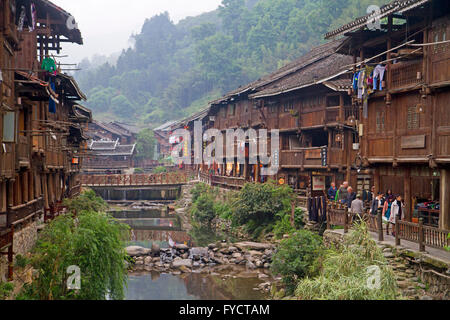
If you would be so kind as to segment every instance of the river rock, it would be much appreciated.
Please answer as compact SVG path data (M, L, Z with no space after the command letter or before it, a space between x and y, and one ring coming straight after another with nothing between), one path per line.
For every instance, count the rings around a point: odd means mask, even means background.
M153 256L158 256L160 253L160 247L157 243L154 242L152 243L151 252Z
M208 245L208 249L212 250L218 247L217 246L217 245L213 243Z
M172 267L175 268L181 268L182 266L187 267L192 267L192 260L188 259L181 259L179 260L174 260L172 263Z
M152 251L143 247L137 246L130 246L125 249L128 255L134 257L138 257L142 256L147 255Z
M251 250L249 252L250 255L255 256L262 256L263 254L261 251Z
M153 258L149 256L144 259L144 264L147 265L148 265L152 264L153 260Z
M235 247L234 246L230 246L228 249L229 252L233 253L239 250Z
M187 245L183 244L177 244L175 247L176 249L181 251L182 250L188 250L189 248Z
M256 267L258 268L262 268L263 266L263 262L261 260L257 260L255 264Z
M247 261L246 266L248 269L256 269L256 268L255 264L251 263L253 262Z
M236 247L241 249L242 250L255 250L259 251L269 249L273 248L271 247L273 246L269 243L260 243L245 241L246 242L241 242L235 243L235 245Z
M238 252L234 252L232 255L233 258L236 259L242 259L242 254Z
M180 256L184 259L188 259L189 258L189 254L187 252L183 254Z

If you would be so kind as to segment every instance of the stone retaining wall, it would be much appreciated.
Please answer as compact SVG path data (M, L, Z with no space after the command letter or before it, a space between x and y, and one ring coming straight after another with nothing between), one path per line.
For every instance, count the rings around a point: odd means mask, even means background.
M38 226L41 222L37 221L33 221L25 227L14 232L14 244L13 251L15 256L19 254L21 255L25 255L32 250L36 243L37 239L38 230ZM7 258L5 255L0 255L0 281L6 281L8 271L8 267Z

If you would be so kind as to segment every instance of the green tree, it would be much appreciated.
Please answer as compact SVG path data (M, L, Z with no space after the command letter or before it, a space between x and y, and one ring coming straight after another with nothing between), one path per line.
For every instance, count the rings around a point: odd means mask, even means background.
M156 140L154 136L154 132L150 129L145 129L140 132L139 133L137 137L137 158L146 159L153 159L156 142Z

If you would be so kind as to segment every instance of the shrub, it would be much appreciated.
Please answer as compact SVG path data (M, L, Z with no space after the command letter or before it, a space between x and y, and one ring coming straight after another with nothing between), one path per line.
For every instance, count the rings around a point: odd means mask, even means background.
M194 186L191 191L192 199L192 203L195 203L201 194L207 193L211 193L210 188L207 184L203 183L199 183Z
M145 172L143 168L134 168L134 174L141 174Z
M203 193L198 197L194 203L191 208L191 213L194 220L201 224L209 226L211 225L212 221L216 216L214 208L215 206L214 199L210 193Z
M279 186L273 182L269 182L264 184L246 184L238 195L234 204L233 217L233 224L242 225L252 221L257 225L262 225L274 222L277 214L290 213L291 203L293 196L293 190L288 186Z
M123 299L127 273L124 261L127 256L123 246L124 241L129 238L129 227L105 214L92 211L82 210L75 219L70 215L59 216L54 220L43 230L35 248L33 251L32 264L39 272L39 276L31 285L26 287L21 297L27 299L50 300L77 299L84 300L104 300L108 296L112 299ZM81 273L81 289L76 291L69 291L66 284L68 278L67 269L71 265L80 267Z
M12 292L14 289L14 284L10 282L1 282L0 280L0 300L4 300L9 297Z
M165 173L167 172L167 168L163 166L158 166L156 167L151 171L155 174Z
M397 299L399 295L394 275L382 253L381 250L370 236L364 223L356 224L355 230L349 237L340 250L335 249L328 251L323 260L323 266L319 276L312 278L301 279L295 292L300 299L309 300L325 299L326 300L376 300ZM380 284L378 288L367 285L372 273L368 272L370 267L375 267L379 268Z
M292 294L296 286L298 280L307 276L311 276L317 273L317 265L316 260L320 257L323 252L323 246L321 237L307 230L299 230L291 235L291 237L282 241L277 251L274 255L271 267L272 271L276 274L281 274L283 283L286 287L288 294Z
M68 207L69 211L81 212L85 211L88 212L92 211L97 212L102 212L106 211L108 207L107 203L92 190L89 189L84 191L81 195L73 199L65 199L64 204Z
M15 256L15 265L20 268L24 268L28 265L29 261L30 260L26 257L22 255L19 254Z

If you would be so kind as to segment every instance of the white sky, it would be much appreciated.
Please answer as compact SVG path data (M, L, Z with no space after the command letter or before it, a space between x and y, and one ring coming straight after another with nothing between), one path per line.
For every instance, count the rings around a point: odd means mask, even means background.
M63 49L62 54L68 54L70 59L74 64L86 57L90 57L95 54L110 55L130 46L129 39L133 33L139 33L146 18L150 18L155 15L168 10L170 17L175 23L184 18L189 16L193 16L216 9L222 0L75 0L50 0L54 3L70 13L75 17L82 34L84 42L83 46L68 44L63 44Z

